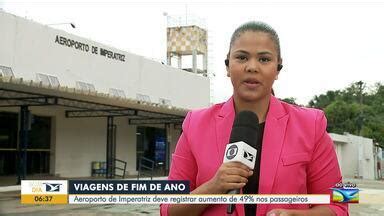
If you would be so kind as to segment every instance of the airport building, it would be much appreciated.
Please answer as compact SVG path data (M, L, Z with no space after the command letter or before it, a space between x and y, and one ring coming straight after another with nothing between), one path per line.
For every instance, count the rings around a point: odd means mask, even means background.
M340 134L329 133L334 142L337 155L339 163L342 173L343 177L350 178L371 179L371 180L383 178L383 172L382 168L383 161L382 154L382 150L377 143L374 143L372 139L364 137L353 135L348 133Z
M105 173L101 173L111 178L120 171L116 168L125 167L125 175L136 175L142 156L154 162L154 167L166 172L169 168L169 159L181 132L181 124L188 110L210 106L210 83L206 73L206 57L203 69L184 70L133 54L4 12L0 11L0 145L0 176L14 176L16 181L30 176L43 175L67 178L91 177L100 166L105 166ZM198 43L181 44L169 42L168 49L169 59L173 56L206 54L206 37L204 29L194 26L168 29L169 41L179 32L197 34Z

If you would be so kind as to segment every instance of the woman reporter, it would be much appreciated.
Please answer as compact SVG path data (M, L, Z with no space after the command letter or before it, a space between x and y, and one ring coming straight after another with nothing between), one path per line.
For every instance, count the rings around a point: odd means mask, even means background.
M172 158L169 179L190 180L192 194L223 194L234 189L240 189L244 194L330 194L330 188L341 181L341 174L332 141L326 131L326 119L323 112L313 109L299 107L282 102L272 95L273 82L277 79L282 66L279 38L274 29L262 22L248 22L237 28L231 37L230 46L226 61L227 76L231 79L233 90L233 95L227 102L214 105L208 108L189 112L186 117L183 124L183 132L179 140ZM260 121L258 134L261 134L256 146L257 151L256 164L254 170L250 170L247 166L237 162L222 163L225 147L228 142L235 115L244 110L249 110L255 113ZM235 215L348 215L348 208L346 204L332 203L328 205L280 204L236 205ZM161 209L161 215L225 215L227 205L193 204L176 204L168 205L162 204Z

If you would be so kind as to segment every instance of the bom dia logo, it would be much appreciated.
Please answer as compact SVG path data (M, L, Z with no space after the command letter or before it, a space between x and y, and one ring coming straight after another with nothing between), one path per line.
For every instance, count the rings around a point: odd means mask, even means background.
M359 203L359 190L354 183L337 183L334 188L331 188L332 192L332 202L343 203Z

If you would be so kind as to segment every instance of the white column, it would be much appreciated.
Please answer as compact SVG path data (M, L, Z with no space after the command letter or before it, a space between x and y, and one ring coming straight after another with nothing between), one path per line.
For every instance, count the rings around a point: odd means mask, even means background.
M171 67L171 54L169 53L167 53L167 65L170 65Z
M203 56L203 69L207 77L208 75L207 72L208 74L207 66L208 56L206 52Z
M192 52L192 67L193 73L197 73L197 52L195 48Z
M176 57L179 57L177 58L178 60L178 68L181 69L182 69L182 57L180 54Z

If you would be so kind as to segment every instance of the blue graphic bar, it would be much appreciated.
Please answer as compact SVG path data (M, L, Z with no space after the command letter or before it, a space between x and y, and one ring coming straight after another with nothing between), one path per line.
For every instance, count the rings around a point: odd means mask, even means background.
M152 180L148 181L142 180L68 180L68 195L75 194L190 194L190 186L189 181L169 180Z

